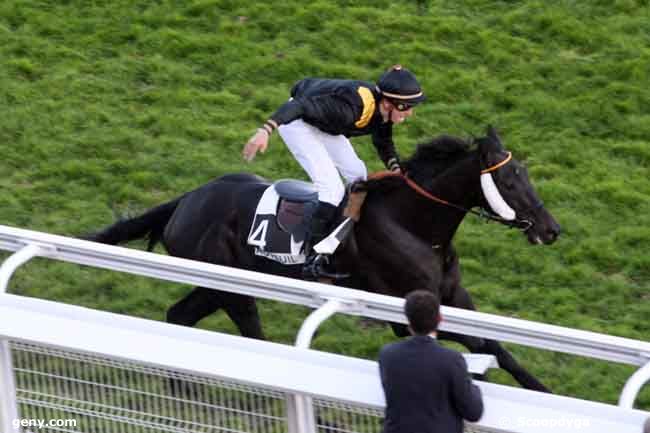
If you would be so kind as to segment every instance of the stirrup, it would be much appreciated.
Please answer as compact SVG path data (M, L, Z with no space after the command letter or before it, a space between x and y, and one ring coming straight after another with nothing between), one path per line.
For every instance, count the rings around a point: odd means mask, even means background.
M304 279L311 280L317 280L321 278L327 278L337 280L348 278L351 274L332 272L326 269L330 266L330 255L322 254L313 254L308 257L303 265L302 274Z

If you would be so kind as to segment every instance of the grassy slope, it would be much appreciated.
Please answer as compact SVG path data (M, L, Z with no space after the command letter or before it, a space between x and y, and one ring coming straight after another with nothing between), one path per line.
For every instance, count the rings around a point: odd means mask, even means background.
M650 171L650 120L648 0L536 1L333 1L260 3L244 1L14 1L0 2L0 223L73 236L112 222L115 212L135 213L230 171L251 170L272 178L304 176L276 135L268 152L249 166L240 161L240 148L259 122L285 100L292 82L309 75L375 79L390 63L404 63L418 74L430 99L406 125L396 129L399 152L408 155L416 143L442 132L465 136L481 134L487 122L498 126L506 143L530 166L530 175L548 207L564 227L563 238L553 247L533 248L517 233L467 219L457 238L465 280L481 310L646 340L650 333ZM105 272L40 261L26 267L14 281L13 292L162 320L165 310L189 288ZM558 393L614 402L632 368L512 346L521 360ZM372 358L392 336L386 328L359 329L355 319L338 317L326 324L316 348ZM265 301L261 308L268 335L275 341L291 342L307 310ZM373 170L381 168L367 139L354 139L359 153ZM235 332L223 313L202 321L201 327ZM643 392L641 406L650 409L650 391ZM511 384L510 379L497 372L494 379Z

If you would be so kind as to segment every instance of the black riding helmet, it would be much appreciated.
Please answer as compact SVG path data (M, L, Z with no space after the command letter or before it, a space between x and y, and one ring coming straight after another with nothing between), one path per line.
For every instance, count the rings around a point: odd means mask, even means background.
M399 111L405 111L426 99L422 91L419 83L414 74L400 65L394 65L381 76L377 83L377 88L382 95L391 101Z

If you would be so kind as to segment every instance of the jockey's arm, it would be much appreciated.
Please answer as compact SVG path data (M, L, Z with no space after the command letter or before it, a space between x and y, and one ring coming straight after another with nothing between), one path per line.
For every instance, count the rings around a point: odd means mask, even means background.
M392 136L392 123L387 122L381 124L372 134L372 140L381 160L383 161L385 165L390 171L401 172L401 169L398 155L396 151Z
M343 133L343 127L354 123L357 116L353 105L349 103L345 96L340 94L327 94L310 97L298 98L292 98L280 107L256 132L246 144L242 153L245 159L249 161L253 159L257 151L265 151L268 145L268 140L273 131L283 124L287 124L297 119L302 119L318 128L330 133L341 127Z
M306 97L299 97L293 98L284 104L272 115L267 123L275 124L276 128L281 125L289 123L297 119L302 119L306 122L313 125L326 132L330 132L337 129L342 130L338 133L343 133L345 129L353 125L356 119L357 115L353 106L350 102L348 95L340 93L333 93Z

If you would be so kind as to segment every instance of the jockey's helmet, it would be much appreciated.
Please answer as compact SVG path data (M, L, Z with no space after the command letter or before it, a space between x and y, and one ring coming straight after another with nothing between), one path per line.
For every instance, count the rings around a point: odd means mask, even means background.
M414 74L400 65L394 65L385 72L380 78L377 83L377 87L380 93L389 100L400 111L405 111L418 104L426 99L422 91L419 83Z

